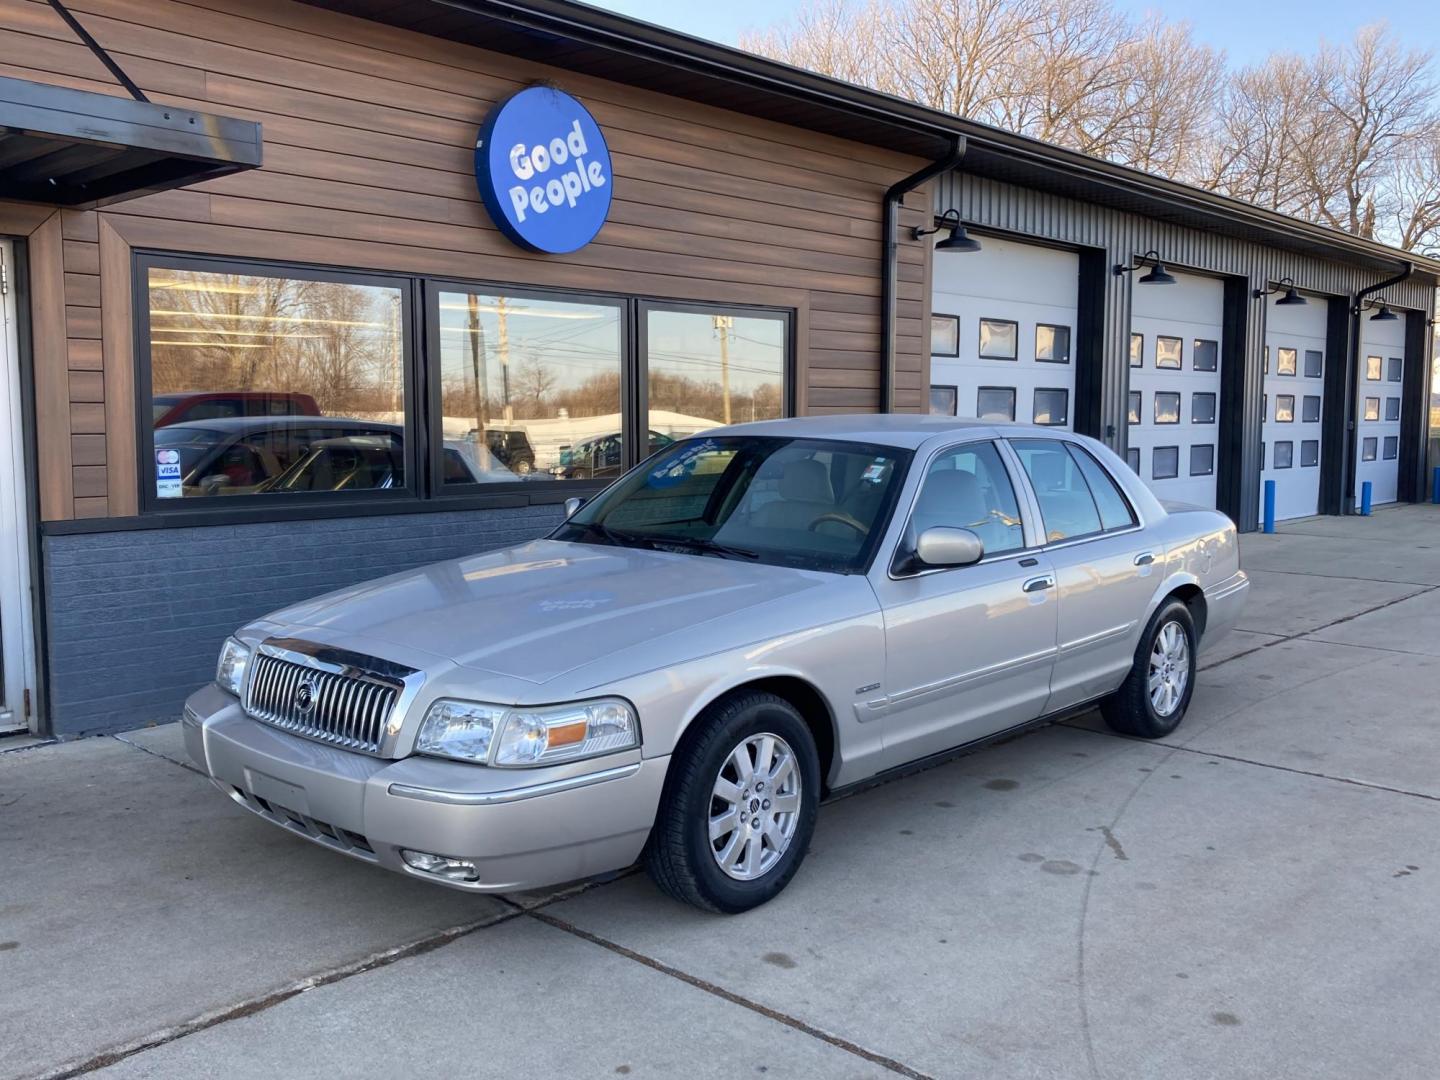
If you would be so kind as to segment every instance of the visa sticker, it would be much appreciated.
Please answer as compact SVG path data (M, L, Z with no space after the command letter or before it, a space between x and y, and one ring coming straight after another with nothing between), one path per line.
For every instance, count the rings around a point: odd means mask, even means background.
M161 498L170 498L183 497L180 453L172 449L156 449L155 454L156 482L156 497Z

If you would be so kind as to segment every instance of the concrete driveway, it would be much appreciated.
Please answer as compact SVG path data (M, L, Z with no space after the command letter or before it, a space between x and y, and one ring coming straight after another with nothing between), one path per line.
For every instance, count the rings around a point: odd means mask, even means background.
M553 893L481 900L388 876L287 835L236 810L184 762L173 726L0 755L0 1076L189 1077L193 1076L774 1077L1434 1077L1440 1052L1440 981L1435 978L1435 929L1440 897L1440 509L1407 506L1364 519L1312 519L1244 540L1244 561L1257 583L1243 625L1206 658L1190 715L1174 738L1150 744L1110 735L1094 716L1056 726L826 806L804 870L778 902L739 918L708 917L665 900L636 873Z

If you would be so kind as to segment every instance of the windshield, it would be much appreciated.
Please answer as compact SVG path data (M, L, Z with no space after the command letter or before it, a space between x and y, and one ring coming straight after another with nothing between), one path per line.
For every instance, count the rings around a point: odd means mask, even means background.
M888 520L911 452L905 450L859 443L771 437L716 437L683 440L655 455L580 510L553 535L558 540L652 548L846 573L865 570Z

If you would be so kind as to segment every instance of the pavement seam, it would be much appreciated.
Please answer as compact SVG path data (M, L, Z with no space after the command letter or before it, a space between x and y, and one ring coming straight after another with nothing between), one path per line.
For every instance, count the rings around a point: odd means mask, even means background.
M115 734L108 737L127 746L189 771L206 779L211 779L207 774L193 765L182 762L124 738L122 734Z
M202 1014L187 1021L106 1050L80 1061L61 1065L47 1071L30 1074L27 1080L66 1080L102 1069L134 1056L229 1022L258 1014L308 991L337 983L437 949L476 932L520 918L526 910L498 897L508 910L446 929L405 944L392 947L345 965L302 978L280 988L252 998Z
M1440 802L1440 795L1436 795L1393 787L1377 783L1301 769L1295 767L1249 759L1235 755L1206 750L1186 745L1161 743L1108 731L1102 731L1086 727L1066 725L1072 730L1091 734L1096 736L1149 745L1154 747L1181 751L1201 756L1304 776L1367 789L1406 796L1433 802Z
M1395 598L1375 606L1343 616L1328 623L1289 635L1277 636L1276 640L1259 644L1252 648L1206 665L1199 666L1197 670L1212 670L1222 665L1278 645L1299 640L1361 617L1436 591L1440 586L1430 585L1417 590L1404 596ZM1269 633L1265 631L1247 630L1252 633ZM1331 644L1322 641L1316 643Z
M893 1058L865 1048L856 1043L816 1027L798 1018L753 1001L702 978L690 974L654 958L583 929L566 920L540 910L532 910L526 913L534 919L563 932L570 934L615 954L685 983L711 995L758 1014L910 1080L935 1080L930 1075L918 1071Z
M1249 572L1292 576L1315 577L1331 580L1353 581L1383 584L1391 584L1424 588L1433 588L1437 586L1434 582L1415 582L1396 579L1368 577L1349 575L1334 575L1303 571L1285 570L1262 567L1252 567Z

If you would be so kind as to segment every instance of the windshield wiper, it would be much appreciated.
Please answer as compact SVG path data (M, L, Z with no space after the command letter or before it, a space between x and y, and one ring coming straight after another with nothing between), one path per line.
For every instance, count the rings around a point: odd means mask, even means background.
M653 548L653 543L649 538L615 529L597 521L568 523L573 527L578 528L599 536L615 546L638 546L648 548Z
M655 545L662 547L672 546L691 549L728 558L742 558L748 560L760 559L759 553L752 550L703 538L684 538L665 536L653 537Z

